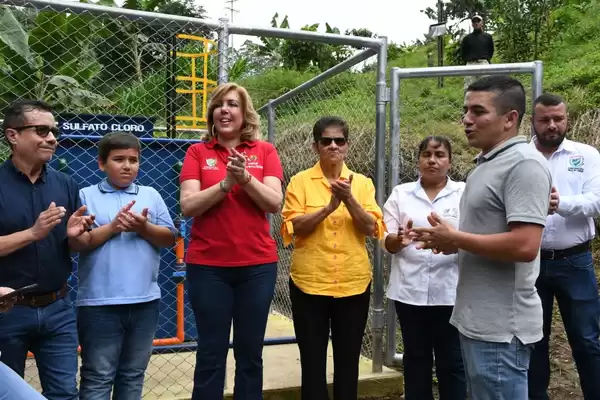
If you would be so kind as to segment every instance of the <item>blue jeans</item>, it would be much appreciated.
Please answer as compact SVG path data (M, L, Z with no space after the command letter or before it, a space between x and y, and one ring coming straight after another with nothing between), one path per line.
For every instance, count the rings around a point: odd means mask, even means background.
M82 362L81 369L80 400L110 400L114 386L113 400L125 399L129 400L142 398L145 372L151 356L153 343L158 322L159 308L159 299L150 302L121 305L97 306L78 306L78 324Z
M0 361L0 400L42 400L46 399L40 394L15 372Z
M511 343L505 343L487 342L471 339L459 333L467 380L467 386L470 400L528 400L527 372L530 360L532 345L524 345L518 338L514 337Z
M188 264L186 268L189 298L195 318L198 335L198 343L192 400L222 400L224 396L225 371L232 320L233 322L233 347L235 359L235 377L234 396L236 400L262 400L263 380L263 364L262 355L265 331L270 307L274 292L277 272L277 262L261 265L242 267L217 267Z
M556 298L567 336L578 372L584 400L600 399L600 305L597 282L591 251L580 254L553 260L541 260L540 273L536 285L542 303L544 316L544 338L535 345L531 361L529 382L530 400L549 400L547 392L550 378L549 346L554 300Z
M439 388L440 400L466 400L466 380L458 331L449 321L453 310L453 306L417 306L395 301L395 307L400 324L404 348L404 362L405 400L434 400L433 393L432 370L435 356L436 375L439 382Z
M78 394L76 378L78 363L77 346L78 348L76 317L74 309L71 303L66 297L43 307L36 308L18 305L5 313L0 313L0 360L22 377L24 376L25 363L28 350L34 353L44 396L50 400L77 400Z

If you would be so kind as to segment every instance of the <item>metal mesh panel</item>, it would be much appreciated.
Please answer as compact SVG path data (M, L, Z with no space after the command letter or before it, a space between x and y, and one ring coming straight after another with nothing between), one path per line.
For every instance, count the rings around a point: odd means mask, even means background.
M104 177L97 167L97 141L108 131L127 130L137 133L142 143L139 183L156 188L165 201L182 236L183 244L187 247L191 221L182 218L178 203L178 174L187 148L205 132L207 101L218 82L227 81L227 64L236 59L227 44L227 25L179 16L170 17L122 9L116 14L88 4L43 1L0 0L0 107L4 108L16 99L44 99L55 107L62 134L57 152L50 165L71 175L83 187L97 183ZM354 74L348 70L277 106L276 142L284 168L286 186L291 176L313 165L318 159L311 149L311 132L313 123L322 115L337 115L346 119L351 128L351 147L348 163L350 168L375 180L375 74ZM195 323L185 288L181 253L176 247L162 250L159 283L162 293L159 324L156 334L155 351L146 372L144 395L151 398L189 396L193 386ZM292 317L287 286L291 249L284 249L278 232L282 217L275 214L272 221L279 247L280 267L272 312ZM41 390L34 358L28 357L25 377L33 387ZM77 257L74 257L74 272L69 281L71 300L75 299L77 287ZM370 319L363 344L363 355L370 356L372 352ZM5 142L0 142L0 162L8 157L9 150ZM373 263L373 241L367 245ZM267 132L267 123L263 118L263 132ZM250 93L262 89L249 87Z
M429 136L445 136L449 138L452 146L452 167L449 173L451 179L462 181L474 167L473 159L480 151L468 146L462 120L465 89L469 84L486 75L486 66L482 66L478 72L469 74L466 77L424 72L424 77L399 79L397 88L393 76L391 86L392 100L389 107L396 107L390 130L391 143L388 168L392 174L396 173L397 184L413 182L419 179L418 161L419 155L418 148L420 141ZM533 100L532 93L541 93L541 80L537 80L533 63L507 64L498 67L490 74L497 75L509 75L523 83L527 97L527 110L520 128L520 134L529 137L531 133L529 117ZM386 327L386 350L388 363L399 363L399 359L393 360L393 354L403 354L403 344L393 304L387 304ZM385 276L386 288L389 276L390 257L386 257L386 271ZM398 158L399 162L397 171L393 171L392 160ZM447 67L448 74L452 75L452 70L463 67ZM514 74L502 71L504 69L520 70ZM392 75L401 70L392 68ZM394 187L389 187L388 197ZM413 70L425 71L424 67ZM541 63L538 70L541 78ZM399 94L397 100L392 97Z
M159 18L123 16L85 12L81 10L20 7L5 2L1 5L0 44L0 105L3 109L15 99L43 99L55 106L62 135L56 155L49 165L71 175L83 187L98 183L103 177L97 166L97 141L106 131L129 130L139 136L142 143L142 155L138 183L156 188L167 204L172 218L180 227L186 244L191 221L182 220L178 204L179 168L188 147L206 129L206 102L218 79L218 32L195 21L187 23ZM195 353L175 351L174 345L194 343L196 336L194 319L187 297L175 248L162 250L159 283L162 293L159 324L155 337L155 348L162 353L154 355L147 370L144 394L150 397L169 397L190 395L192 387ZM35 388L41 389L34 359L30 357L27 362L26 378ZM69 281L71 300L76 299L77 277L75 271ZM8 149L4 140L0 146L0 162L8 156ZM82 118L85 113L99 117ZM76 272L77 262L76 256L73 261Z
M401 96L400 113L400 152L402 163L399 175L399 183L411 182L418 179L418 145L421 140L430 135L440 135L449 137L453 148L452 168L450 172L452 179L462 180L473 166L472 158L477 154L477 150L468 146L461 119L463 111L464 94L463 87L464 77L443 77L443 88L438 88L438 78L402 79L400 89ZM531 75L516 74L515 78L520 80L525 87L529 100L531 91ZM520 131L528 136L530 132L530 125L527 121L529 117L525 115ZM477 77L469 77L467 79L477 80Z
M374 180L375 170L375 74L357 74L350 72L344 72L318 84L310 89L297 95L275 107L275 143L282 161L284 172L284 187L287 187L292 176L311 167L319 160L312 147L313 142L312 129L315 122L321 117L328 115L334 115L345 119L350 128L349 140L350 146L347 162L349 168ZM292 317L288 283L293 245L285 248L279 231L282 221L281 215L274 215L272 220L273 232L278 245L279 260L279 271L273 306L276 311L290 318ZM370 358L372 351L370 320L365 333L361 354ZM368 243L369 256L372 263L374 243L371 239ZM268 119L266 112L261 117Z

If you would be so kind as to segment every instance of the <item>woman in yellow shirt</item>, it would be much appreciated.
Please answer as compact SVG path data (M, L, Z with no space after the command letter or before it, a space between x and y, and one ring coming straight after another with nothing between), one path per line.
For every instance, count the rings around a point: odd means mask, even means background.
M323 117L313 126L314 148L320 160L312 167L293 176L287 188L284 207L282 212L284 220L281 230L285 247L294 241L294 248L289 285L294 327L301 358L303 400L328 400L326 376L326 363L330 324L334 361L334 400L357 400L358 368L361 345L368 314L372 273L366 246L366 236L382 239L385 230L381 210L376 202L374 184L366 176L350 171L344 161L348 152L348 127L345 121L336 117Z

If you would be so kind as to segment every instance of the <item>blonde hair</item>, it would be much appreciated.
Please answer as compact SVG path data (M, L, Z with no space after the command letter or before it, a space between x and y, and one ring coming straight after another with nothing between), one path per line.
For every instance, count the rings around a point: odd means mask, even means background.
M239 95L241 102L241 107L243 118L243 122L240 139L242 141L252 141L259 140L261 136L260 129L259 115L255 110L250 96L245 88L235 83L226 83L218 86L212 93L207 112L207 126L208 132L202 140L210 140L219 133L215 131L213 118L214 110L221 105L222 98L228 93L235 90Z

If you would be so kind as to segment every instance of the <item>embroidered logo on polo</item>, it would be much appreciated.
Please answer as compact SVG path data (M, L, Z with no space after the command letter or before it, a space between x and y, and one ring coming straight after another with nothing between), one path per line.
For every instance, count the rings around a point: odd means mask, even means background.
M203 170L218 170L217 163L217 159L215 158L208 158L206 159L205 160L205 166L203 166Z
M447 208L443 210L442 217L445 218L455 218L457 219L459 215L459 211L458 208Z
M242 154L246 159L246 167L248 168L252 168L263 169L263 165L259 164L258 160L258 156L253 154L248 156L244 151Z
M570 156L568 162L568 171L571 172L583 172L584 170L583 165L584 167L584 158L581 154L576 156Z

